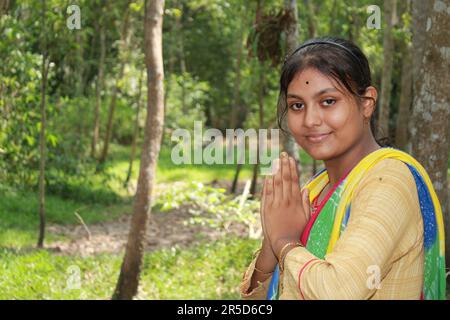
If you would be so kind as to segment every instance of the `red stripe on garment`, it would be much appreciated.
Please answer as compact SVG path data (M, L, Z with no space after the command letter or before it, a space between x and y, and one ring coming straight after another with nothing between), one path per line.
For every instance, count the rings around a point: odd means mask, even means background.
M325 205L333 193L336 189L342 182L347 176L349 174L350 170L347 171L347 172L339 181L328 193L324 199L322 201L316 211L311 217L301 235L300 240L303 245L306 246L309 238L310 232L316 220L322 209ZM314 200L314 201L319 198L320 193L318 194Z
M302 300L305 300L304 296L301 289L301 276L304 270L311 262L315 261L319 262L320 260L316 258L313 258L304 264L302 268L300 269L298 277L298 286L299 290Z

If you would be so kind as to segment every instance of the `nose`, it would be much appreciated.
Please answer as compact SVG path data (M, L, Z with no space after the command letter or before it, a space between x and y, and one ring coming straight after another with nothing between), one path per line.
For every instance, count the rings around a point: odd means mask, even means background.
M304 118L304 126L306 127L310 127L319 126L322 124L321 113L318 106L313 105L307 105L305 109Z

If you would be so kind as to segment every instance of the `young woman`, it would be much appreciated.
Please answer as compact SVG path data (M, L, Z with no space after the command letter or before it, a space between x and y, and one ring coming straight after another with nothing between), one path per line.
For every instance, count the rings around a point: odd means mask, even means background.
M325 169L316 174L300 191L295 161L285 153L281 154L275 175L265 179L262 195L261 218L264 235L261 248L254 254L254 258L244 275L240 288L243 299L445 299L444 235L441 208L430 180L424 168L408 154L393 148L381 147L373 136L373 116L378 92L371 84L371 75L367 59L360 49L349 41L333 38L320 38L307 41L293 52L285 61L280 81L281 96L286 105L278 114L279 124L285 115L289 128L297 143L314 159L324 161Z

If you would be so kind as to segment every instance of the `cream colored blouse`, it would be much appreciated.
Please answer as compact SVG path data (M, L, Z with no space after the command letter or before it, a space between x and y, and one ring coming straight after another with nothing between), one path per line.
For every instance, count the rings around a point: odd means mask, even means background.
M284 272L280 274L280 299L419 299L422 291L424 258L423 237L423 224L415 181L410 171L403 162L393 159L384 159L374 166L361 181L355 192L352 202L350 217L346 228L339 239L333 251L325 256L323 260L317 258L304 247L297 247L289 251L285 259ZM258 253L250 264L244 275L240 288L242 299L266 299L267 292L271 277L248 293Z

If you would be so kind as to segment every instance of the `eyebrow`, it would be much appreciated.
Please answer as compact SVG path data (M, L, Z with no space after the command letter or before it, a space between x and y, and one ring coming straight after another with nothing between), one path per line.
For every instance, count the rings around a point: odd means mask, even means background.
M313 97L316 97L321 95L325 93L337 91L339 91L335 88L327 88L323 89L314 94ZM288 93L287 96L287 98L292 98L303 99L300 96L293 93Z

